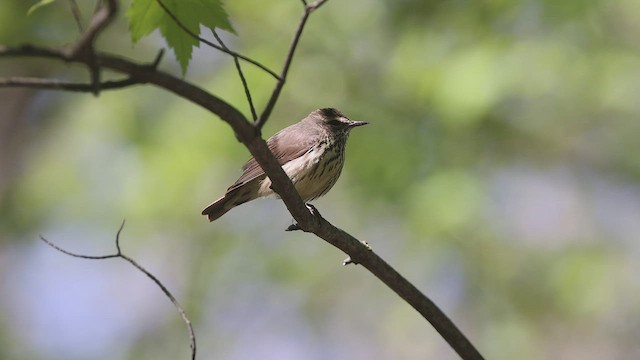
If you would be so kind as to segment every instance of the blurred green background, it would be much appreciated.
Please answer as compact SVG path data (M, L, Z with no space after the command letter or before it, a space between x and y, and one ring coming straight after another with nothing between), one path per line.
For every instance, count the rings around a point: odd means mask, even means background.
M444 309L488 359L640 359L640 14L637 0L331 1L314 13L305 31L284 92L264 132L267 137L319 107L337 107L353 119L373 123L352 133L344 173L334 190L314 203L327 219L364 241ZM90 261L63 256L38 240L39 233L71 251L95 255L113 253L115 232L124 217L128 221L121 238L123 250L164 281L193 319L201 359L457 359L456 355L423 318L359 266L341 267L345 255L309 234L283 232L292 220L281 202L274 199L256 201L235 209L211 225L198 213L236 179L248 154L225 123L194 105L149 85L92 95L0 88L0 359L187 359L189 341L177 313L153 283L122 260ZM239 36L224 36L229 46L278 70L301 12L300 1L227 1L226 6ZM26 17L31 2L9 0L0 12L0 44L13 45L29 42L58 47L78 37L66 2L60 1ZM212 49L198 49L186 77L249 113L232 61ZM123 15L101 38L99 48L149 62L164 43L157 33L132 47ZM85 69L29 59L0 59L0 75L51 76L64 79L85 79ZM257 104L263 108L274 80L247 64L246 73ZM180 69L169 53L160 67L179 76ZM82 4L86 15L94 4Z

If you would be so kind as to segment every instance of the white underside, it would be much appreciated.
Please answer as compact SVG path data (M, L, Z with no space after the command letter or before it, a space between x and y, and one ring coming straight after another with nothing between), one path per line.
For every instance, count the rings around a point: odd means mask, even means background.
M304 201L307 201L318 197L322 191L326 188L327 181L322 179L312 178L311 174L315 174L315 169L323 156L333 156L332 152L326 153L323 147L317 147L302 156L283 165L282 168L292 181L296 189ZM271 185L271 181L267 176L260 184L258 192L259 196L265 196L274 195ZM340 174L342 167L342 162L340 162L330 171L325 171L323 178L336 176L336 171Z

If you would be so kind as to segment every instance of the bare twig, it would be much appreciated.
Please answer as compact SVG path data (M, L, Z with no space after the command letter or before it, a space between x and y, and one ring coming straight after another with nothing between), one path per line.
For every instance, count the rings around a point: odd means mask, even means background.
M68 0L70 5L71 11L74 18L76 24L81 34L84 30L82 18L81 12L76 1L74 0Z
M9 77L7 78L0 78L0 88L15 87L56 90L62 90L76 92L93 92L96 86L91 83L74 82L54 79L27 77ZM114 90L145 83L145 81L136 78L130 77L119 80L109 80L100 83L99 88L102 90ZM69 61L71 61L64 52L52 50L48 51L31 49L36 53L43 57L54 57ZM164 49L160 49L153 62L145 66L150 69L156 69L164 55ZM4 47L0 46L0 56L12 54L13 52ZM29 49L29 47L23 47L22 49Z
M311 11L315 10L323 5L329 0L316 0L316 1L306 6L306 8L310 11Z
M89 25L77 42L67 49L70 58L76 56L80 53L92 48L95 38L101 33L103 29L111 23L115 17L118 9L118 4L117 0L105 0L104 3L94 15Z
M314 11L324 4L328 0L319 0L311 4L308 4L303 0L304 8L304 12L299 22L287 54L278 82L274 88L271 96L265 108L254 125L259 133L268 119L278 99L287 77L288 73L294 54L307 21L312 12Z
M192 37L205 44L220 51L228 54L243 60L254 65L259 68L266 72L275 78L279 80L279 76L273 71L264 65L252 59L240 54L227 49L222 46L217 45L210 41L201 37L197 34L192 31L181 22L167 7L161 0L156 0L157 2L175 23L186 33Z
M164 57L165 51L164 49L160 49L156 55L156 57L153 62L149 65L151 68L156 69L160 63L163 57Z
M162 282L154 275L130 257L126 255L121 251L120 242L120 236L125 224L124 219L118 230L115 238L116 254L97 256L79 254L66 250L58 246L41 235L40 239L53 248L60 252L73 257L94 260L101 260L113 258L121 258L135 267L153 281L161 290L172 303L180 315L187 328L190 337L191 359L195 360L196 356L196 337L191 322L182 306Z
M237 55L231 55L233 59L239 76L241 80L250 109L252 117L255 122L257 119L257 114L254 106L249 88L245 77L243 72ZM220 46L229 51L229 49L224 43L221 38L213 28L212 33L220 45Z
M63 90L77 92L93 92L95 88L94 84L90 83L82 83L51 79L24 77L11 77L7 78L0 78L0 88L5 87L17 87L43 89L56 90ZM140 83L139 81L131 78L127 78L122 80L101 82L99 86L101 90L110 90L123 88Z
M52 79L14 76L6 78L0 78L0 88L16 87L51 90L59 90L81 92L93 92L95 88L95 84ZM17 48L7 48L0 45L0 57L5 56L20 56L50 58L54 58L66 61L73 61L65 51L58 50L25 46ZM129 76L128 78L120 80L109 80L101 82L99 86L101 90L108 90L121 89L129 86L146 83L146 81ZM149 69L156 69L160 63L164 55L164 49L160 49L153 62L146 65L140 65Z
M94 15L86 31L84 31L79 40L66 50L68 57L73 58L81 55L87 57L88 61L86 63L90 72L91 83L93 86L93 92L96 97L99 93L101 84L99 66L97 66L95 58L95 52L93 48L95 39L102 31L107 26L113 21L117 12L118 6L117 0L105 0L104 3Z

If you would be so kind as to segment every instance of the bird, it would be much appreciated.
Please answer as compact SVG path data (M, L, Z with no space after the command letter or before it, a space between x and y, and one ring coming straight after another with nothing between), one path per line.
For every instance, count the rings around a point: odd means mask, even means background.
M324 195L335 185L341 173L345 160L345 148L351 130L356 127L367 125L367 121L352 121L336 108L321 108L312 112L302 120L279 131L267 140L267 146L292 182L299 195L305 203ZM226 191L224 195L208 206L202 211L202 215L206 215L211 222L219 218L236 206L258 198L275 194L271 187L271 182L255 159L251 157L242 167L243 173Z

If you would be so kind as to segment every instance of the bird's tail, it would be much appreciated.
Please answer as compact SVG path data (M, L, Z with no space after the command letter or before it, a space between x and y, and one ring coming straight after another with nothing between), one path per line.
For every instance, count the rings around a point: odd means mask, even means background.
M233 208L246 202L254 199L258 196L250 185L255 185L252 183L234 189L228 192L223 196L208 206L202 211L202 215L206 215L211 222L219 218Z
M232 200L233 196L229 196L229 194L225 194L225 195L214 202L208 206L202 211L202 215L206 215L211 222L217 219L223 215L234 207Z

